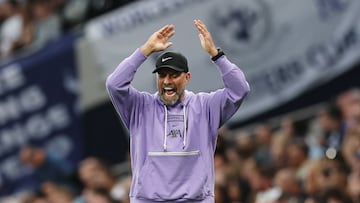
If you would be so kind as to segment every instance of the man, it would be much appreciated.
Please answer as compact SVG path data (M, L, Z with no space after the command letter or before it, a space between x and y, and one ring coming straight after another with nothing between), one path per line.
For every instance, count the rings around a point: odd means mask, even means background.
M207 203L214 202L214 154L218 130L238 109L243 99L249 90L249 86L242 71L227 59L223 52L217 49L204 23L199 20L194 20L194 24L199 31L200 42L204 50L209 54L221 73L226 88L209 93L203 93L195 94L184 89L190 80L190 74L186 58L177 52L166 52L159 57L156 63L156 69L152 72L157 74L158 93L152 94L138 91L130 85L138 68L152 53L165 50L173 44L169 40L175 33L173 25L166 25L158 31L152 34L147 41L130 56L121 62L112 74L107 79L106 84L112 102L130 133L130 150L133 176L130 194L131 203L172 202L196 202Z
M13 47L17 40L21 37L23 30L23 19L21 15L21 11L20 6L18 2L14 0L2 0L4 1L0 1L0 19L1 21L4 17L4 20L2 24L0 24L0 59L8 56L14 51Z

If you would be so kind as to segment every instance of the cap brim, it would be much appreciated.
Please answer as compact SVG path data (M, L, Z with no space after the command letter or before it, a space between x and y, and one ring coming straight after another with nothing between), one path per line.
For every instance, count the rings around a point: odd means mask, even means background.
M161 69L165 68L169 68L176 71L183 72L184 72L184 70L178 67L169 65L162 65L164 66L160 66L155 69L152 73L156 73L157 72Z

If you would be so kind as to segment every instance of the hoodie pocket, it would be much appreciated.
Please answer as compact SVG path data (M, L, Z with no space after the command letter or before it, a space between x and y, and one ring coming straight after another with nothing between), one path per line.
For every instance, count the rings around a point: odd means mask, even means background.
M166 201L178 199L201 200L205 198L210 192L207 182L207 172L204 167L204 164L201 158L199 149L198 151L182 152L148 152L148 159L140 172L138 180L138 191L135 197L139 198L160 201Z

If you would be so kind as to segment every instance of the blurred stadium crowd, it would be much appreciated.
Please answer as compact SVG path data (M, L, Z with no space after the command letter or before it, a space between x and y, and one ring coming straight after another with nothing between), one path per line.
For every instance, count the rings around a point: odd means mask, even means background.
M70 30L80 30L83 23L92 18L107 12L111 10L135 0L0 0L0 58L10 56L15 52L26 49L35 49L40 47L64 33Z
M215 175L216 179L215 194L216 203L298 203L302 202L311 203L353 203L360 202L360 89L353 88L338 95L333 100L322 104L301 118L289 114L278 117L275 122L264 121L242 129L228 129L224 126L219 132L218 145L215 154ZM30 146L25 146L20 150L19 157L24 163L36 168L38 181L32 190L26 190L10 197L0 199L0 203L124 203L129 202L128 194L131 180L130 162L126 162L115 166L108 165L98 157L87 157L75 168L68 167L66 161L60 160L43 149ZM80 29L83 23L94 17L132 1L130 0L0 0L0 58L4 58L23 50L37 48L66 32Z
M216 193L221 195L216 196L217 202L245 202L268 203L293 203L297 202L316 203L343 203L360 202L360 89L353 88L338 95L333 100L322 104L313 109L304 117L291 114L280 116L274 126L271 121L254 124L253 130L246 131L240 130L232 132L222 131L215 156L216 174ZM300 115L304 115L304 109L300 109Z

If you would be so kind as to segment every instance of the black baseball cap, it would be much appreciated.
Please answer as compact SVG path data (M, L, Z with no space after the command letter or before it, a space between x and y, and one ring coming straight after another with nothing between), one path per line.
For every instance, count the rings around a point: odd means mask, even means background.
M181 54L177 52L165 52L157 58L156 64L156 68L155 69L152 73L156 73L159 69L164 68L168 68L172 69L176 71L183 72L187 72L189 71L188 66L187 59Z

